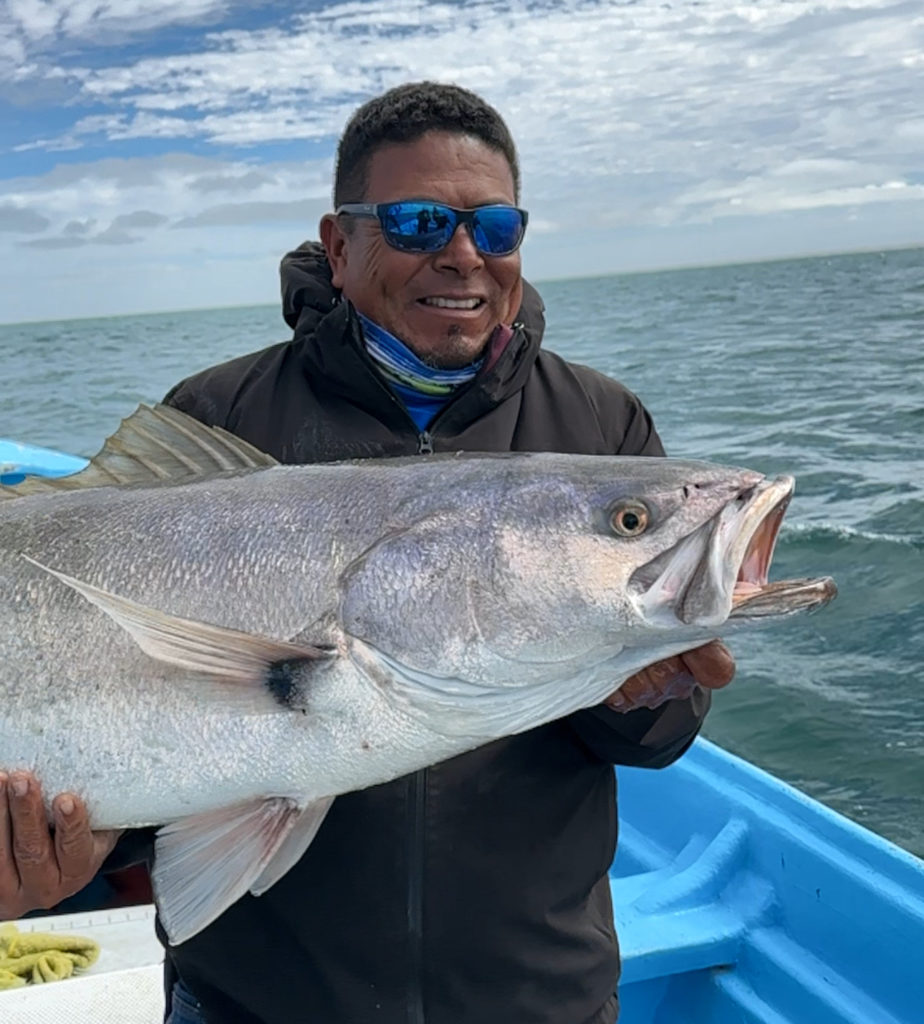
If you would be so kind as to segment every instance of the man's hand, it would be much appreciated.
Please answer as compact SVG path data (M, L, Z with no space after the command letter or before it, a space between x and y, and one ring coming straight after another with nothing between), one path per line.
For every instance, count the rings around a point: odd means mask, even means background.
M91 832L85 806L79 798L67 793L59 794L53 803L54 833L47 822L40 785L29 773L17 772L9 776L0 772L0 919L15 919L34 909L47 909L83 888L93 877L115 845L121 831Z
M679 655L659 661L628 678L616 692L604 702L606 706L623 713L642 707L653 709L672 699L683 699L689 697L697 685L710 689L725 687L732 680L735 670L734 659L727 647L718 639Z

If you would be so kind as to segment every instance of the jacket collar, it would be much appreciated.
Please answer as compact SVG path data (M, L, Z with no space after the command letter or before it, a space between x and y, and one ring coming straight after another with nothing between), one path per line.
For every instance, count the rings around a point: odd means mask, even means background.
M332 284L330 268L321 244L307 241L282 259L281 270L283 317L294 332L293 343L306 376L313 381L323 377L325 386L396 426L407 427L408 417L366 353L359 321L351 304L343 300ZM486 365L471 383L465 386L439 417L441 426L456 430L480 416L524 387L539 351L544 330L544 306L538 293L524 280L523 302L514 325L514 334L496 357L486 360Z

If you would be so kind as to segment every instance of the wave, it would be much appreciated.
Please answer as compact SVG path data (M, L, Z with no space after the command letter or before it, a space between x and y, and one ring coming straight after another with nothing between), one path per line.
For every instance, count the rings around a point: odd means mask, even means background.
M912 548L916 550L924 547L924 535L918 534L905 535L864 530L846 525L822 522L824 523L810 523L782 524L781 539L794 536L800 540L813 541L832 539L855 540L894 544Z

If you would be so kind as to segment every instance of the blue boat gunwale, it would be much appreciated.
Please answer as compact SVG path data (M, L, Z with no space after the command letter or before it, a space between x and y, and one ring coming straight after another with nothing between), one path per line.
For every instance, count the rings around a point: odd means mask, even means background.
M776 1024L921 1024L924 989L919 950L924 948L924 862L744 760L700 738L678 762L658 772L618 768L622 825L619 849L609 877L623 959L621 1024L723 1021Z
M65 476L78 472L87 465L88 459L37 446L20 443L4 438L0 438L0 484L17 484L30 475L53 477Z

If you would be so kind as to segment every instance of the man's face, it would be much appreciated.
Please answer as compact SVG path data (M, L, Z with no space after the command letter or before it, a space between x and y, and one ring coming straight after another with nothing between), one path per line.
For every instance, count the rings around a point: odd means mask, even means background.
M403 341L423 360L440 367L460 367L477 359L496 325L512 321L520 305L522 292L519 252L498 258L479 254L466 227L458 228L445 250L427 254L404 253L387 245L376 219L326 216L321 221L321 235L332 269L333 284L362 313ZM515 204L513 176L505 156L471 136L432 131L411 143L386 145L373 153L364 202L376 203L406 199L426 199L465 209L493 203ZM478 300L473 309L448 308L435 304L438 299Z

